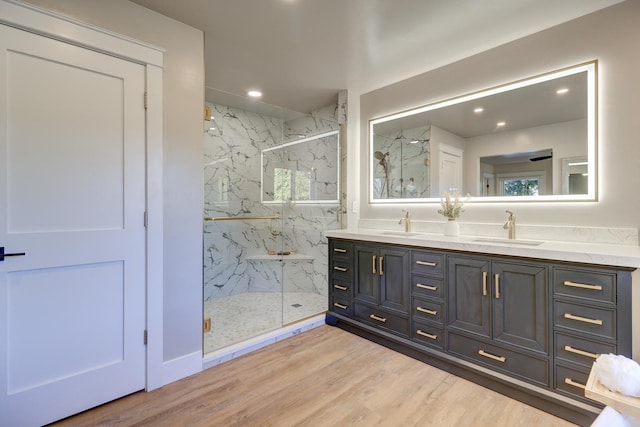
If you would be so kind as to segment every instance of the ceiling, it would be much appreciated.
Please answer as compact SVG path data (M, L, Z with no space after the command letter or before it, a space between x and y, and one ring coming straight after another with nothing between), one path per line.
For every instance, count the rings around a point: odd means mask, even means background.
M337 100L337 92L347 89L355 96L430 70L620 2L618 0L307 0L131 0L136 3L203 31L205 35L205 96L207 101L254 111L263 103L305 113L331 104ZM264 92L260 103L253 101L246 106L246 91L254 88Z

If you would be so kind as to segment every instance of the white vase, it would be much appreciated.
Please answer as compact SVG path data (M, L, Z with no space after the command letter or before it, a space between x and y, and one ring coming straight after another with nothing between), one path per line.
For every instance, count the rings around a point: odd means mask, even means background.
M459 225L455 219L450 219L445 223L444 234L446 236L459 236L460 232L459 227Z

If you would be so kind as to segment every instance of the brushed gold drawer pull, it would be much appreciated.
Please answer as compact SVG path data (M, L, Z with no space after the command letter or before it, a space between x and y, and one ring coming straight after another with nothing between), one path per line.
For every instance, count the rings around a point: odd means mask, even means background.
M379 321L383 323L384 323L388 320L385 318L381 317L374 315L376 314L371 314L369 317L374 320Z
M379 259L379 275L382 276L384 275L383 268L383 261L384 257L380 256Z
M571 287L581 288L585 289L601 291L603 286L599 285L592 285L569 281L565 281L564 280L563 285Z
M417 260L416 263L418 265L422 265L431 267L435 267L439 264L436 262L430 262Z
M338 303L334 303L334 306L341 309L347 309L348 307L349 306Z
M495 298L498 299L500 298L500 276L499 274L495 274L494 276L495 282Z
M564 318L577 321L593 324L598 325L603 325L603 321L599 319L595 319L578 316L573 315L569 313L564 313Z
M377 274L376 266L376 262L377 256L373 255L372 258L372 274Z
M437 340L438 336L433 334L430 334L421 330L417 330L416 333L417 334L424 337L434 340Z
M334 288L342 291L346 291L348 288L348 287L335 284L334 283Z
M564 350L569 352L588 357L595 359L596 359L601 355L574 348L568 345L564 345Z
M346 249L338 248L334 248L334 252L345 253L348 251Z
M349 270L347 268L334 266L334 270L342 272L345 272Z
M579 383L575 381L570 378L565 378L564 382L569 385L583 389L587 388L586 387L586 385Z
M502 356L497 356L490 353L488 353L481 349L481 350L478 351L479 356L480 355L502 363L506 362L506 357Z
M416 287L433 291L437 291L438 288L435 286L422 284L420 283L416 283Z
M485 296L488 294L487 281L488 276L488 272L483 272L483 296Z
M415 308L417 311L432 315L434 316L437 315L438 312L437 311L428 309L419 306Z

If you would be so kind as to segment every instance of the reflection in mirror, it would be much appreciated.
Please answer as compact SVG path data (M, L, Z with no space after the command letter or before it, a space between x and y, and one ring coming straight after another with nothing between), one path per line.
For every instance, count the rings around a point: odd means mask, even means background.
M303 203L337 203L339 199L339 131L331 131L262 150L261 154L262 174L261 184L262 203L282 203L288 201L293 201Z
M471 201L596 200L596 148L595 133L596 61L584 64L384 117L370 121L370 201L374 203L437 201L445 191L472 195Z

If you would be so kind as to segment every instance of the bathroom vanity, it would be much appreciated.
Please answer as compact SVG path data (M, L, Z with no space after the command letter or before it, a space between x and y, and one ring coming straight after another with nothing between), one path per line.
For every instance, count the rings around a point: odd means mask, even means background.
M329 239L329 308L327 322L556 415L581 425L589 425L603 406L583 396L592 363L599 354L614 353L631 357L632 348L631 293L631 274L640 261L637 247L631 246L616 249L613 245L579 244L491 239L451 238L419 233L386 233L380 230L339 230L324 233Z

